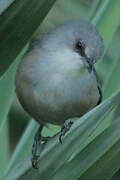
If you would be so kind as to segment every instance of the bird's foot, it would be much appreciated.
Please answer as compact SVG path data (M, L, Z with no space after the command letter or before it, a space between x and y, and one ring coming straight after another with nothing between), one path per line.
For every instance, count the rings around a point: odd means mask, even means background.
M41 154L40 148L43 149L43 147L47 142L50 138L49 136L47 137L42 137L42 136L39 138L34 140L33 146L32 149L32 158L31 159L33 168L38 169L38 163L37 165L38 161L38 160L40 156L40 152Z
M59 140L62 145L62 138L69 130L74 122L74 119L68 119L68 121L67 119L61 128L60 135L59 136Z
M41 133L43 126L40 126L40 127L37 132L34 138L34 142L32 148L32 156L31 160L33 168L38 169L38 167L37 163L40 156L41 151L39 150L44 148L42 147L46 144L50 137L43 137L42 138Z

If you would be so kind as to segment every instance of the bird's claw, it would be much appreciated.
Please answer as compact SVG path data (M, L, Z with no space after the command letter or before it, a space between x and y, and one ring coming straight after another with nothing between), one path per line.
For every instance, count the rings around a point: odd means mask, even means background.
M59 140L62 145L62 137L68 132L71 127L73 123L73 121L71 119L66 121L65 122L61 128L60 135L59 136Z
M34 169L38 169L38 160L39 156L36 156L34 155L31 160L32 164L32 166Z
M32 166L33 168L38 169L38 160L40 156L40 145L42 149L45 144L46 144L50 137L44 137L40 136L42 137L35 139L34 144L33 142L32 153L32 159L31 157Z

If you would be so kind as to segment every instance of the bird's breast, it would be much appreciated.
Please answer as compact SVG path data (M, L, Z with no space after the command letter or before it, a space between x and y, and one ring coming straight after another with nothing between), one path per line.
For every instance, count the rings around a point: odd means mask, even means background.
M39 83L35 89L34 94L35 99L37 107L38 110L42 120L43 120L50 123L57 124L62 124L65 120L69 118L83 115L84 113L88 111L96 105L99 98L99 94L98 92L96 79L93 73L89 74L88 70L83 71L83 70L76 74L70 73L72 74L61 74L57 73L53 75L49 76L49 80L48 81Z

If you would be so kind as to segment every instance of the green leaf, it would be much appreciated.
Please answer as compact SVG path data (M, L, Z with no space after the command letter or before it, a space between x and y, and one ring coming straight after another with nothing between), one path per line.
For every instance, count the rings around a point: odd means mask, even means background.
M0 138L0 148L1 146L0 157L1 157L0 166L3 166L0 168L2 171L2 173L0 173L0 177L4 174L6 169L5 168L8 164L10 146L9 148L10 144L11 143L8 143L9 138L8 129L8 121L7 123L8 117L8 113L10 109L11 105L13 101L14 95L14 77L16 72L16 68L18 64L20 56L19 56L15 61L10 67L6 73L4 74L0 80ZM21 54L22 55L23 51Z
M7 118L8 113L12 103L14 96L14 79L16 71L16 69L22 55L26 49L27 48L24 48L20 55L16 58L15 62L13 63L12 64L6 73L1 77L0 82L0 133L1 131L1 130Z
M119 76L118 71L116 74L117 68L116 70L117 66L119 69L120 50L119 52L120 42L120 28L118 27L116 32L114 36L113 37L112 41L110 43L109 47L106 52L105 55L100 63L100 67L99 65L97 71L99 74L101 79L105 79L104 80L102 83L103 88L103 92L104 98L108 97L114 92L118 89L119 89L119 83L116 83L120 80L118 78ZM106 69L109 69L109 72L108 70L106 74ZM111 78L116 78L114 79Z
M106 50L109 46L111 41L114 36L114 34L116 31L119 24L120 18L120 10L119 12L120 1L116 0L117 1L108 0L106 0L101 3L101 8L96 12L96 16L93 19L93 23L97 25L97 27L101 34L103 38L105 44L105 48ZM106 66L105 67L105 62L103 62L109 60L104 58L102 59L104 60L100 60L96 65L97 72L101 74L105 71L104 76L106 76L106 68L108 69L110 67ZM107 73L109 74L112 71L108 71ZM107 63L110 64L110 63L111 62ZM102 78L105 79L105 77Z
M26 44L32 35L43 20L55 1L56 0L39 0L41 1L35 0L30 0L32 1L26 0L16 0L1 14L0 19L0 47L1 51L0 56L1 61L0 68L0 75L4 74L3 73L8 67L20 52L22 49Z
M0 0L0 15L11 3L15 0Z
M95 150L95 145L98 149L101 145L101 152L99 152L99 157L103 152L103 155L87 170L80 178L80 180L86 180L86 177L90 177L90 180L98 180L98 177L100 177L100 179L104 179L107 180L111 179L111 178L120 167L120 160L119 162L120 154L120 118L118 118L111 126L108 130L105 131L103 135L100 135L94 144L94 147L93 147ZM104 142L100 144L100 139L103 140L104 137ZM108 148L109 149L105 152L103 151ZM110 146L112 147L109 147ZM95 157L95 154L94 155Z
M11 160L10 160L7 168L4 175L10 172L11 169L15 166L21 161L24 161L24 159L31 156L31 152L32 146L34 135L37 129L37 125L38 126L36 122L32 120L28 125L28 126L22 136L20 140L20 141L16 147L15 152L14 152L12 157Z
M63 166L55 175L52 179L55 180L55 179L59 180L62 178L63 180L67 180L67 179L71 180L76 179L84 180L88 179L91 180L106 179L104 180L110 179L119 167L120 166L120 162L116 162L116 156L120 156L120 130L120 118L113 122L110 127L109 127L102 133L93 141L82 151L73 158L70 162L66 162ZM63 177L59 176L63 173Z
M34 36L39 36L41 32L43 33L49 31L54 28L58 25L63 23L69 20L74 19L89 19L89 17L92 10L92 13L94 13L94 1L91 2L91 0L69 0L63 1L65 0L59 0L61 1L56 1L55 5L53 7L44 21L38 29Z
M110 73L106 74L107 77L106 82L104 88L104 98L105 98L109 97L112 93L116 92L120 87L120 84L117 82L119 82L119 78L120 62L120 49L119 51L120 43L120 30L118 30L114 39L114 41L112 41L111 47L109 51L111 51L111 60L110 58L106 60L111 61L111 62L106 63L110 65L106 65L108 66L111 66L109 69L110 71L110 68L111 68L111 71L108 72ZM113 45L114 43L114 47Z
M93 19L92 21L97 27L103 38L105 45L105 47L108 47L109 44L112 39L114 32L115 34L116 28L117 28L120 21L120 10L119 12L120 1L118 0L114 1L110 0L105 0L101 3L101 7L99 7L99 9L96 13L96 14ZM111 15L112 14L114 15Z
M0 80L0 132L2 128L7 117L11 104L13 100L14 92L14 79L16 67L18 63L18 59L13 63L15 64L12 64L8 70Z
M6 171L6 167L8 163L10 158L10 154L9 141L9 131L8 133L9 127L7 120L3 127L1 132L0 133L0 180L2 176L3 177L4 172Z
M89 18L91 21L93 19L99 9L99 7L100 7L102 2L104 1L102 0L94 0L93 3L90 13Z
M14 79L16 71L16 68L20 60L21 55L25 52L23 50L20 55L16 58L15 62L11 65L7 72L4 74L0 80L0 135L1 139L0 144L1 147L0 156L1 157L0 166L3 166L0 169L4 168L4 172L3 170L1 174L0 173L1 177L3 175L5 170L6 170L4 164L7 166L8 164L9 153L10 147L10 143L7 144L7 143L9 139L8 128L8 122L6 122L8 119L8 113L9 111L14 98ZM2 139L3 138L5 139Z

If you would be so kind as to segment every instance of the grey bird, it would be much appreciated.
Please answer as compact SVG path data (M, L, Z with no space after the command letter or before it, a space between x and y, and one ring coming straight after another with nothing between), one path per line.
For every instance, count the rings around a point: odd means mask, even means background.
M102 96L101 90L94 66L95 62L102 56L104 48L103 41L100 35L96 29L94 25L87 21L83 20L74 20L66 22L65 24L59 26L55 29L50 32L45 34L42 38L37 40L33 42L26 54L23 57L18 68L16 75L16 79L15 83L17 96L19 100L25 111L39 123L40 127L35 136L32 151L32 163L33 167L36 167L36 163L39 156L38 149L40 141L47 141L48 138L42 137L41 133L43 126L49 123L57 125L61 125L60 140L61 142L61 137L67 132L74 121L78 117L80 117L97 105L101 102Z

